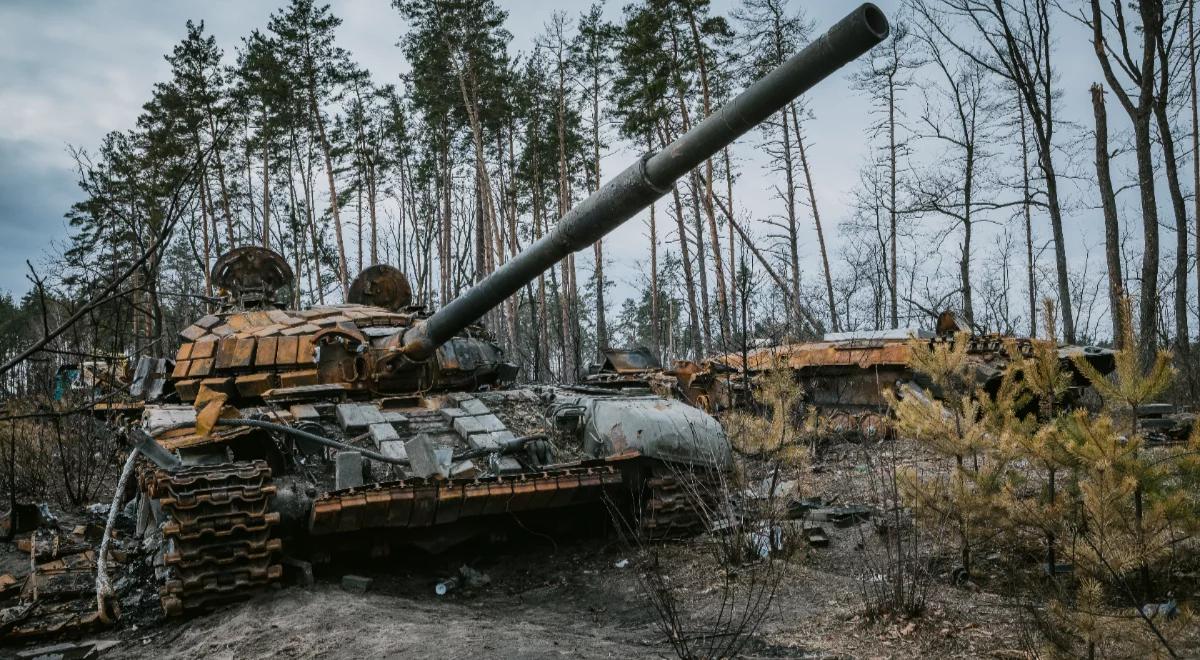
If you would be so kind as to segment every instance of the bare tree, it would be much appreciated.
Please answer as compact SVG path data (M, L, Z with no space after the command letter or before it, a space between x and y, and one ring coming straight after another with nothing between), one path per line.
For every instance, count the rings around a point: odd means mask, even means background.
M1116 200L1110 170L1110 156L1108 144L1107 117L1104 99L1104 88L1097 83L1090 88L1095 120L1095 163L1105 225L1105 252L1108 269L1108 279L1109 299L1113 328L1113 335L1117 348L1121 348L1120 343L1122 323L1121 313L1124 308L1122 300L1124 286L1121 269L1120 244L1120 229L1117 213Z
M924 105L920 118L920 136L936 144L939 150L927 170L913 178L913 212L932 213L949 219L962 230L958 266L963 315L970 324L975 322L971 277L972 241L976 223L983 221L979 212L999 206L984 189L987 162L992 154L985 146L992 142L1001 107L985 69L969 59L944 50L940 37L927 28L919 32L928 63L938 74L939 82L922 85Z
M916 13L950 45L1019 91L1024 110L1032 127L1039 168L1045 183L1046 205L1049 213L1054 243L1059 305L1062 318L1064 339L1069 343L1075 342L1075 327L1063 229L1062 209L1058 189L1058 173L1053 160L1055 130L1058 126L1055 114L1055 70L1052 63L1053 42L1049 0L914 0ZM978 38L968 42L958 29L964 25Z
M893 21L890 36L886 42L869 53L855 79L855 86L867 93L873 104L873 110L879 118L871 128L872 134L884 136L885 141L883 157L888 173L886 189L882 199L883 209L887 222L887 248L884 254L887 279L890 326L899 327L898 301L899 297L898 266L899 256L897 248L900 205L898 200L900 160L907 151L907 145L901 133L899 98L912 83L909 73L921 64L915 56L910 26L902 18Z
M1161 3L1156 0L1138 0L1136 6L1141 22L1140 63L1131 47L1134 28L1126 22L1124 0L1113 0L1107 11L1101 6L1100 0L1090 0L1088 13L1078 12L1071 14L1091 29L1094 51L1109 86L1132 123L1142 217L1143 245L1139 307L1139 322L1144 356L1153 356L1157 345L1157 323L1159 248L1158 212L1154 188L1154 164L1151 149L1151 123L1154 111L1157 57L1156 45L1162 22ZM1117 76L1119 69L1128 81ZM1125 89L1126 82L1131 86L1132 91ZM1116 36L1110 41L1106 35Z

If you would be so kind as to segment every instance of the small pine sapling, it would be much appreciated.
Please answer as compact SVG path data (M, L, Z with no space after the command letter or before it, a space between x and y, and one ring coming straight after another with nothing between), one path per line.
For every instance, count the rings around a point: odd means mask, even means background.
M972 574L974 549L1007 528L1003 521L1007 514L1003 496L1008 489L1008 464L1015 454L1016 447L1009 433L996 426L997 415L985 413L988 397L976 383L973 366L968 358L969 338L964 332L949 342L913 342L911 367L929 379L934 391L940 392L942 400L936 400L928 392L908 387L903 398L887 395L895 411L897 429L901 434L923 444L941 457L955 459L951 470L921 476L911 469L901 475L901 496L925 522L949 520L955 530L964 578ZM1016 390L1005 385L1000 391L1006 398Z

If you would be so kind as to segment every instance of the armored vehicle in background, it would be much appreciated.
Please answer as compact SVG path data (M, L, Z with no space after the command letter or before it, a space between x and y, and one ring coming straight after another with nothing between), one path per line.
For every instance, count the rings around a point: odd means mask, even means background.
M753 401L753 381L759 375L774 368L791 370L803 389L805 404L818 415L822 431L840 434L882 435L887 432L889 407L882 394L890 389L903 396L907 385L930 386L910 365L913 347L923 342L933 344L967 340L967 360L973 365L976 382L986 392L994 395L1012 358L1010 351L1015 350L1026 356L1031 355L1034 345L1049 341L1033 338L974 333L952 310L939 314L934 331L911 329L859 332L827 333L821 341L794 343L719 356L712 359L713 368L736 374L725 389L737 404ZM1068 396L1073 403L1085 401L1089 383L1073 365L1073 357L1083 357L1103 375L1114 369L1113 351L1101 347L1060 345L1056 348L1062 367L1072 376L1072 386Z
M630 392L640 389L675 398L714 414L729 409L756 407L755 390L757 379L770 370L789 369L802 388L803 414L816 413L819 431L826 434L876 436L887 433L889 407L883 393L889 389L902 395L909 384L929 386L911 367L912 348L920 342L945 343L967 338L967 358L973 366L977 383L987 392L994 394L1011 359L1010 349L1030 356L1033 346L1045 340L973 332L952 310L939 315L934 331L912 329L827 333L822 340L762 347L715 356L700 362L677 360L670 369L663 368L648 349L604 350L605 361L591 370L583 382L615 392ZM1114 370L1113 351L1096 346L1057 346L1058 358L1073 380L1067 401L1074 403L1085 402L1090 385L1074 366L1073 359L1080 356L1104 375Z
M276 294L291 289L292 274L284 258L263 248L243 247L221 257L212 275L224 294L222 308L185 329L169 375L162 364L138 370L162 381L137 387L162 397L147 404L133 435L146 462L139 479L138 531L151 539L162 535L158 566L163 606L168 613L192 612L233 600L281 579L283 555L324 559L344 551L382 556L401 543L435 550L479 535L496 521L581 518L564 512L616 502L636 508L644 532L655 537L693 529L698 521L675 477L682 470L707 474L730 467L730 446L717 421L701 410L652 393L557 386L514 386L516 369L477 320L564 257L590 245L668 192L675 181L820 81L885 38L889 28L883 13L870 4L860 7L803 50L658 153L644 157L570 211L545 236L432 315L413 305L404 275L386 266L373 266L358 277L345 304L291 310Z

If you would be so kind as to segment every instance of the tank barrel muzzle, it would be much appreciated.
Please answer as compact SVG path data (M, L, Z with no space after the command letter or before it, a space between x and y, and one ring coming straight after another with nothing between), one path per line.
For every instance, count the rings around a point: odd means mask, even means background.
M639 160L569 211L546 235L422 322L409 329L403 337L402 351L413 360L427 359L441 345L571 253L586 248L667 194L676 180L717 153L841 67L859 57L888 36L890 26L883 12L872 3L861 5L810 44L663 149Z

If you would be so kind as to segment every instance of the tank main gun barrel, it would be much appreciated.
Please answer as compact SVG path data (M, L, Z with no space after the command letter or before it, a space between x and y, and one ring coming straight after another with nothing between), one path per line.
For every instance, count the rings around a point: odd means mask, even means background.
M425 360L449 339L571 253L587 247L667 194L674 182L846 64L868 51L888 36L889 24L881 9L867 2L854 10L825 33L662 150L642 158L570 210L543 238L525 248L521 253L423 321L410 328L403 337L402 350L410 359Z

